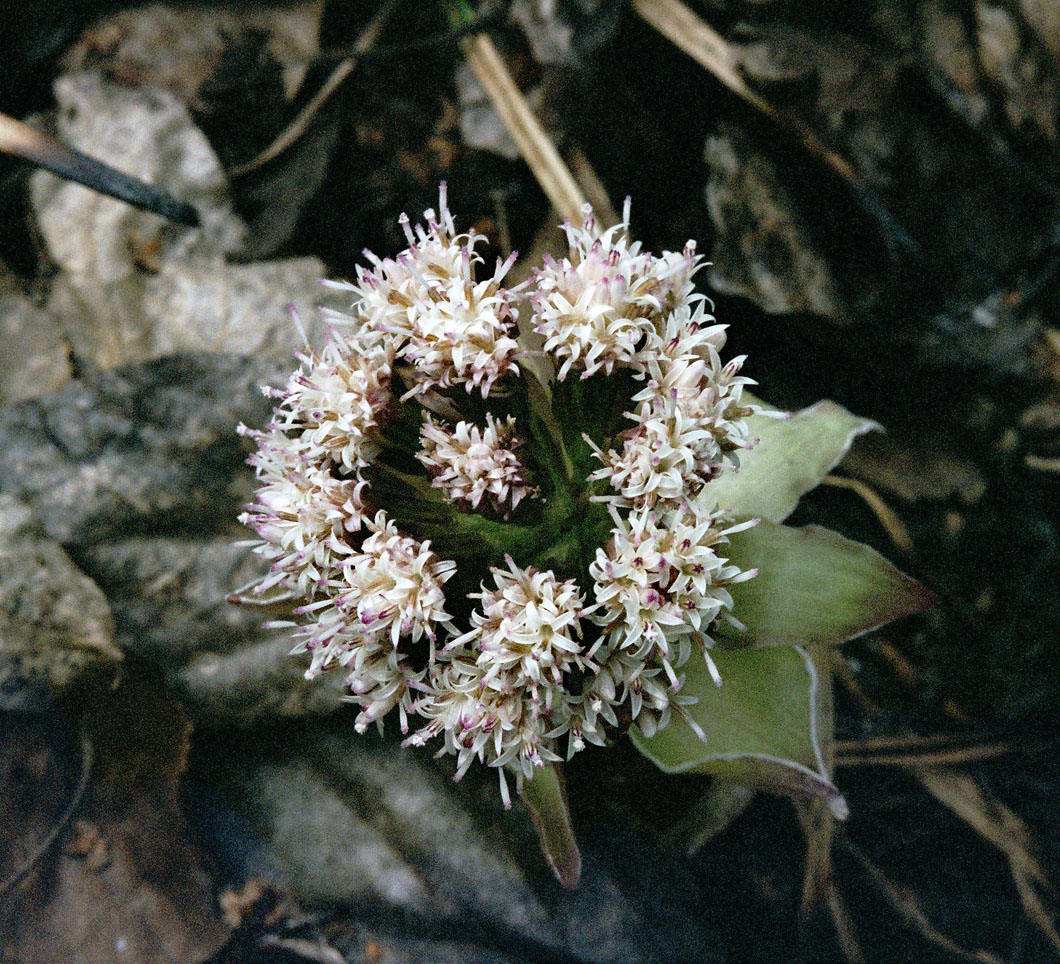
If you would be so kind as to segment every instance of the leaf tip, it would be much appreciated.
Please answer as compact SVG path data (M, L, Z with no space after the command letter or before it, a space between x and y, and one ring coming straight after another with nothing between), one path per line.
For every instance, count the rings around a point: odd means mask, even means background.
M581 855L575 838L567 801L565 783L562 772L558 765L550 765L539 768L532 779L523 779L519 788L520 795L529 812L538 835L543 855L557 880L565 889L575 889L580 881L582 862Z
M580 881L582 862L580 852L576 850L573 854L569 855L564 860L558 860L548 855L547 860L558 882L567 890L576 890Z
M827 804L831 813L836 820L841 821L847 820L850 814L849 806L842 794L837 789L835 795L827 797Z
M901 570L896 570L900 579L902 592L895 608L895 613L891 618L914 615L932 608L938 604L939 598L935 592Z

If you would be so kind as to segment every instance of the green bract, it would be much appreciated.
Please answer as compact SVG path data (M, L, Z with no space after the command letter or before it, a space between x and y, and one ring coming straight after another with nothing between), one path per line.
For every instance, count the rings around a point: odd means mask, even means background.
M741 468L710 483L711 495L736 517L758 517L760 524L731 538L730 560L742 568L758 568L758 577L733 588L734 612L746 628L719 632L719 644L734 648L713 654L724 683L717 688L707 673L691 666L683 690L699 699L689 710L709 736L705 744L679 721L649 739L633 732L635 746L667 772L700 772L776 791L829 798L837 814L846 810L822 760L822 737L816 717L818 673L804 645L841 643L901 616L915 613L933 604L934 596L872 549L819 526L793 528L779 524L796 507L799 497L817 485L840 461L855 437L877 426L826 400L781 421L752 415L748 422L760 442L741 457Z

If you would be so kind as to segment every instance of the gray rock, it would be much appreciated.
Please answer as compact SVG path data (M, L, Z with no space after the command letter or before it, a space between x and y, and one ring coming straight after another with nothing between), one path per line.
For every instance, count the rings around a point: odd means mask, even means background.
M273 719L331 715L340 707L343 693L341 674L328 674L311 681L305 679L303 661L289 655L292 644L287 635L263 630L261 640L247 642L223 653L207 649L194 655L186 664L172 666L167 675L169 682L182 697L189 710L199 719L244 725Z
M457 921L472 916L486 919L494 926L546 942L552 941L549 913L529 887L527 876L516 856L519 842L534 847L525 825L521 833L505 834L501 822L491 828L476 814L465 794L458 793L425 750L400 749L374 738L331 733L314 742L310 751L316 767L329 776L331 784L343 789L347 798L373 801L369 815L400 851L418 864L432 896L434 914ZM496 818L502 816L495 784L492 789Z
M509 132L507 127L472 69L465 61L457 67L454 78L460 105L460 132L465 145L475 149L489 151L509 160L517 160L521 156L519 148ZM532 90L524 92L528 103L536 110L540 107L542 100L542 87L537 87ZM549 131L558 137L559 131Z
M579 66L580 58L606 41L616 29L621 17L621 6L613 0L570 0L560 3L555 0L513 0L508 6L509 20L521 28L527 40L534 60L545 67L561 66L568 69Z
M232 525L249 492L249 474L240 470L249 448L234 430L240 421L261 425L271 409L259 386L282 381L289 366L228 356L183 355L109 372L94 372L56 392L0 411L0 445L6 456L0 467L0 490L26 500L46 533L58 542L80 547L146 532L171 533L182 530L200 534Z
M72 375L69 347L54 316L36 305L27 297L16 293L0 294L0 405L13 403L55 390L63 385Z
M48 307L79 359L106 367L182 351L203 350L289 358L303 343L288 309L296 310L313 338L320 336L319 306L342 307L345 301L317 284L325 269L315 257L239 265L225 260L242 246L246 230L231 208L225 176L209 145L177 97L162 89L124 87L105 81L97 71L62 76L55 84L58 130L63 139L84 152L165 189L198 209L203 227L184 229L41 171L31 181L33 205L48 252L61 270L51 289Z
M164 222L156 216L40 171L31 180L32 200L49 253L63 271L81 278L114 285L136 272L137 248L157 240L160 257L233 251L241 244L244 228L230 205L225 176L204 135L196 128L183 104L173 95L161 89L127 87L106 80L98 71L89 71L61 76L53 85L58 108L56 123L58 135L72 146L131 175L156 185L199 209L203 228L162 230Z
M396 736L356 735L347 716L285 733L272 726L224 741L194 778L221 789L223 797L237 809L226 818L232 826L252 824L258 841L241 847L236 861L275 868L274 877L302 900L323 904L348 904L355 921L366 921L370 930L384 929L378 941L400 961L413 952L405 942L429 934L412 960L466 961L519 959L573 962L668 962L690 964L726 959L711 913L704 913L704 890L687 861L655 833L638 826L627 791L597 774L590 778L591 794L577 823L585 857L583 878L576 892L561 890L542 861L528 816L518 801L510 812L500 806L495 774L473 771L457 785L451 781L451 760L434 760L427 751L400 749ZM379 918L378 908L399 906L405 911L400 928L390 929L395 918ZM412 878L420 883L420 891L403 889ZM395 901L393 881L402 881Z
M708 207L719 234L709 270L712 287L724 293L749 298L771 313L814 312L841 321L847 320L847 309L828 261L807 239L807 224L787 192L774 162L752 148L750 138L732 128L707 140L706 159L712 173L706 189ZM769 244L762 244L763 231L768 230Z
M9 496L0 496L0 710L28 709L84 679L88 674L116 669L122 655L114 641L114 626L107 601L97 586L77 569L60 545L38 533L31 509Z
M131 9L122 9L101 17L63 57L64 67L73 73L100 66L108 77L119 78L129 86L165 88L187 103L193 100L216 69L227 43L239 42L256 31L268 34L268 50L284 67L285 86L289 97L294 95L309 62L319 53L318 38L322 6L314 1L279 5L228 5L213 7L200 4L186 8L169 4L154 3Z
M117 639L124 650L168 667L185 665L193 656L228 654L242 646L258 644L267 633L261 626L267 619L260 609L234 606L226 601L227 595L264 574L262 560L226 536L208 539L159 535L155 536L132 536L89 546L78 553L79 562L110 598L117 617Z
M256 822L267 832L272 857L284 867L292 888L308 903L324 902L350 904L367 901L412 912L423 911L428 903L426 890L415 872L373 827L314 771L301 761L288 764L262 765L250 777L244 788Z
M823 22L810 25L775 16L733 31L733 54L769 102L814 133L812 139L799 130L763 139L741 122L723 122L707 142L706 159L711 172L705 193L717 234L710 279L719 290L751 299L771 314L811 313L833 325L858 329L857 346L915 345L917 358L932 364L987 367L1016 374L1028 372L1033 339L1052 316L1050 305L1024 296L1052 282L1051 252L1058 209L1049 186L1031 165L1016 160L1033 144L1055 144L1060 91L1036 44L1014 29L1011 10L987 3L973 4L970 21L934 0L928 0L901 14L890 4L877 39L857 38Z
M0 442L8 456L0 466L0 490L25 499L28 510L50 537L67 545L84 572L97 581L111 602L121 650L160 666L197 716L250 722L262 719L331 713L340 705L340 679L333 675L310 683L304 677L304 664L288 656L290 638L263 628L268 616L257 608L231 606L225 598L263 573L263 562L238 541L250 536L235 520L253 491L252 473L244 464L249 445L234 431L239 421L263 425L271 409L259 386L283 382L288 365L217 355L174 357L103 373L93 372L61 390L0 412Z

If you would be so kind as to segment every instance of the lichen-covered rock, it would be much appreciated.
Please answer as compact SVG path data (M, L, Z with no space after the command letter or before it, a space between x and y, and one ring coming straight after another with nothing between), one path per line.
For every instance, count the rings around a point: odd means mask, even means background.
M6 455L0 466L0 490L24 499L47 534L58 542L78 547L142 532L208 531L230 524L249 492L249 473L240 473L247 449L233 428L240 421L260 425L270 408L259 387L279 378L279 366L228 356L184 355L108 372L92 372L56 392L0 411L0 446Z
M231 356L177 356L106 372L93 371L60 390L0 411L0 444L7 455L0 467L0 492L24 499L26 517L72 553L81 569L101 586L113 608L121 650L158 665L197 716L250 722L277 716L332 713L338 704L338 678L307 682L299 664L286 657L291 643L262 627L270 616L259 608L230 606L227 596L260 576L263 562L234 544L244 532L233 520L251 493L251 472L245 464L246 444L234 430L239 421L262 425L270 407L259 386L279 380L281 370L273 363Z
M302 760L279 764L264 764L251 773L245 785L245 799L253 819L268 837L270 857L281 866L293 889L308 903L337 903L352 904L365 901L410 912L424 911L430 899L418 875L374 827L320 775Z
M0 495L0 710L27 709L83 679L87 674L110 667L113 672L122 655L114 641L113 621L107 601L97 586L78 570L59 544L41 534L35 525L31 509L9 496Z
M97 71L63 75L55 84L58 131L65 141L88 154L158 186L197 207L203 227L185 229L42 171L31 179L33 205L48 253L60 269L49 294L48 308L79 358L106 367L181 351L204 350L286 358L301 345L301 337L290 319L290 308L298 312L312 333L317 328L317 307L336 303L317 282L324 269L315 257L249 264L228 263L243 243L246 230L232 208L223 171L207 140L176 96L162 89L124 87L106 80Z
M274 719L330 715L341 705L342 675L331 675L308 681L301 668L290 659L290 641L265 630L260 641L234 646L225 652L207 648L191 657L186 664L171 667L166 677L190 711L199 719L232 722L242 725ZM217 640L223 646L227 641L223 633L218 633Z
M123 649L166 666L181 665L196 654L226 654L243 645L257 643L267 634L262 628L265 617L260 608L234 606L227 602L228 594L259 576L263 565L227 536L200 539L192 535L129 535L84 547L79 553L79 562L109 596L117 615L117 638Z

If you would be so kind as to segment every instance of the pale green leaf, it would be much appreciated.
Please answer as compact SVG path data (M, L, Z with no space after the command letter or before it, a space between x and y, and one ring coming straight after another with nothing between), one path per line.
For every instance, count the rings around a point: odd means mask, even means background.
M842 642L878 627L898 617L922 611L935 603L935 595L899 570L874 549L817 526L793 528L762 520L756 527L734 534L726 551L730 561L745 570L758 569L756 577L731 587L734 616L748 627L743 633L722 624L717 631L719 640L761 646Z
M635 728L631 732L635 746L665 772L711 774L737 783L802 797L827 798L838 817L847 813L842 796L828 778L823 761L815 707L816 669L805 651L797 646L712 652L723 683L716 687L701 656L695 654L685 666L686 679L680 693L697 697L697 702L685 708L707 735L704 743L681 718L673 717L669 725L649 739Z
M740 467L736 471L728 470L705 487L702 498L712 507L716 503L736 516L757 516L777 522L782 521L795 507L800 497L813 488L841 461L856 436L879 427L876 422L856 416L834 402L824 400L783 419L760 414L751 416L747 420L751 436L758 439L757 445L749 451L740 453ZM756 405L761 403L745 394L745 398Z

